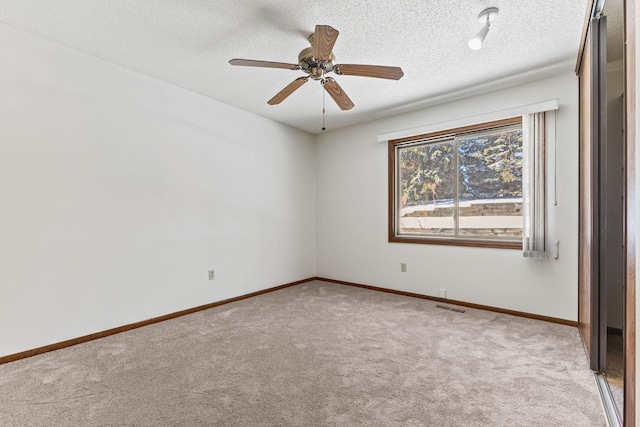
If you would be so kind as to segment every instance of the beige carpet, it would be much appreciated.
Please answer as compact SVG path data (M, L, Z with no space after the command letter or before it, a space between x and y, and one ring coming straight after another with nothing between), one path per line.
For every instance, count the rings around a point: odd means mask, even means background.
M435 302L322 282L311 282L54 352L0 366L0 426L511 426L605 426L597 390L576 328L470 309L463 313L438 309Z

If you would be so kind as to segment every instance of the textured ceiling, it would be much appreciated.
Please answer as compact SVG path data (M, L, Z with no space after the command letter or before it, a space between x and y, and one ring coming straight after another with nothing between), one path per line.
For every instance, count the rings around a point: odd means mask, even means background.
M401 66L406 75L398 81L349 76L334 76L356 105L351 111L341 111L327 95L327 129L334 129L476 93L547 76L574 69L588 0L499 0L486 2L474 0L346 0L317 2L291 0L0 0L0 21L33 34L62 44L147 75L309 132L320 133L322 124L322 90L319 82L310 81L279 105L270 107L266 101L303 73L299 71L230 66L228 59L241 58L296 63L298 52L309 45L306 38L318 23L330 25L341 31L334 49L337 63L349 63ZM488 5L500 8L482 49L473 52L466 43L481 27L476 15Z

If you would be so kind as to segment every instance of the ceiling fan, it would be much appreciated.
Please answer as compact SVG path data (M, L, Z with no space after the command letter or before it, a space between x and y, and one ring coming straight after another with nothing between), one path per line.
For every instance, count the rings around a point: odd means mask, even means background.
M333 72L338 75L348 75L381 78L399 80L404 74L400 67L350 64L334 64L334 56L332 49L340 32L327 25L316 25L315 32L308 37L311 47L305 48L298 54L298 64L241 59L233 59L228 62L236 66L246 66L300 70L309 75L298 78L288 85L267 102L272 106L280 103L310 79L319 80L326 91L342 110L350 110L355 105L332 77L325 77L327 73Z

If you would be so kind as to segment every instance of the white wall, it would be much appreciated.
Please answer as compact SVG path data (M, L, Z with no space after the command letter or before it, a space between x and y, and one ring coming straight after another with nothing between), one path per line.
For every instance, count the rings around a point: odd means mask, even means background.
M577 321L578 212L578 80L572 72L555 77L474 97L323 134L317 140L317 270L318 276L437 296L439 288L447 289L447 298ZM524 259L520 251L515 250L390 243L387 236L387 145L377 142L377 135L404 129L433 124L548 100L557 98L561 101L557 117L558 180L560 259L544 261ZM400 273L400 262L407 262L407 273Z
M310 135L7 27L0 24L0 313L0 356L10 354L309 277L315 276L315 171L313 139ZM216 269L216 281L207 281L207 269Z

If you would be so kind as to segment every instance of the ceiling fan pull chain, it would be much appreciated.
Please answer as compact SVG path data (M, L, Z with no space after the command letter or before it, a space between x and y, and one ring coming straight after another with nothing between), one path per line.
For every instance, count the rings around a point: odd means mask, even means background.
M322 92L322 100L323 104L322 113L322 131L324 131L326 130L325 123L325 91L323 87ZM322 88L322 85L321 86Z

